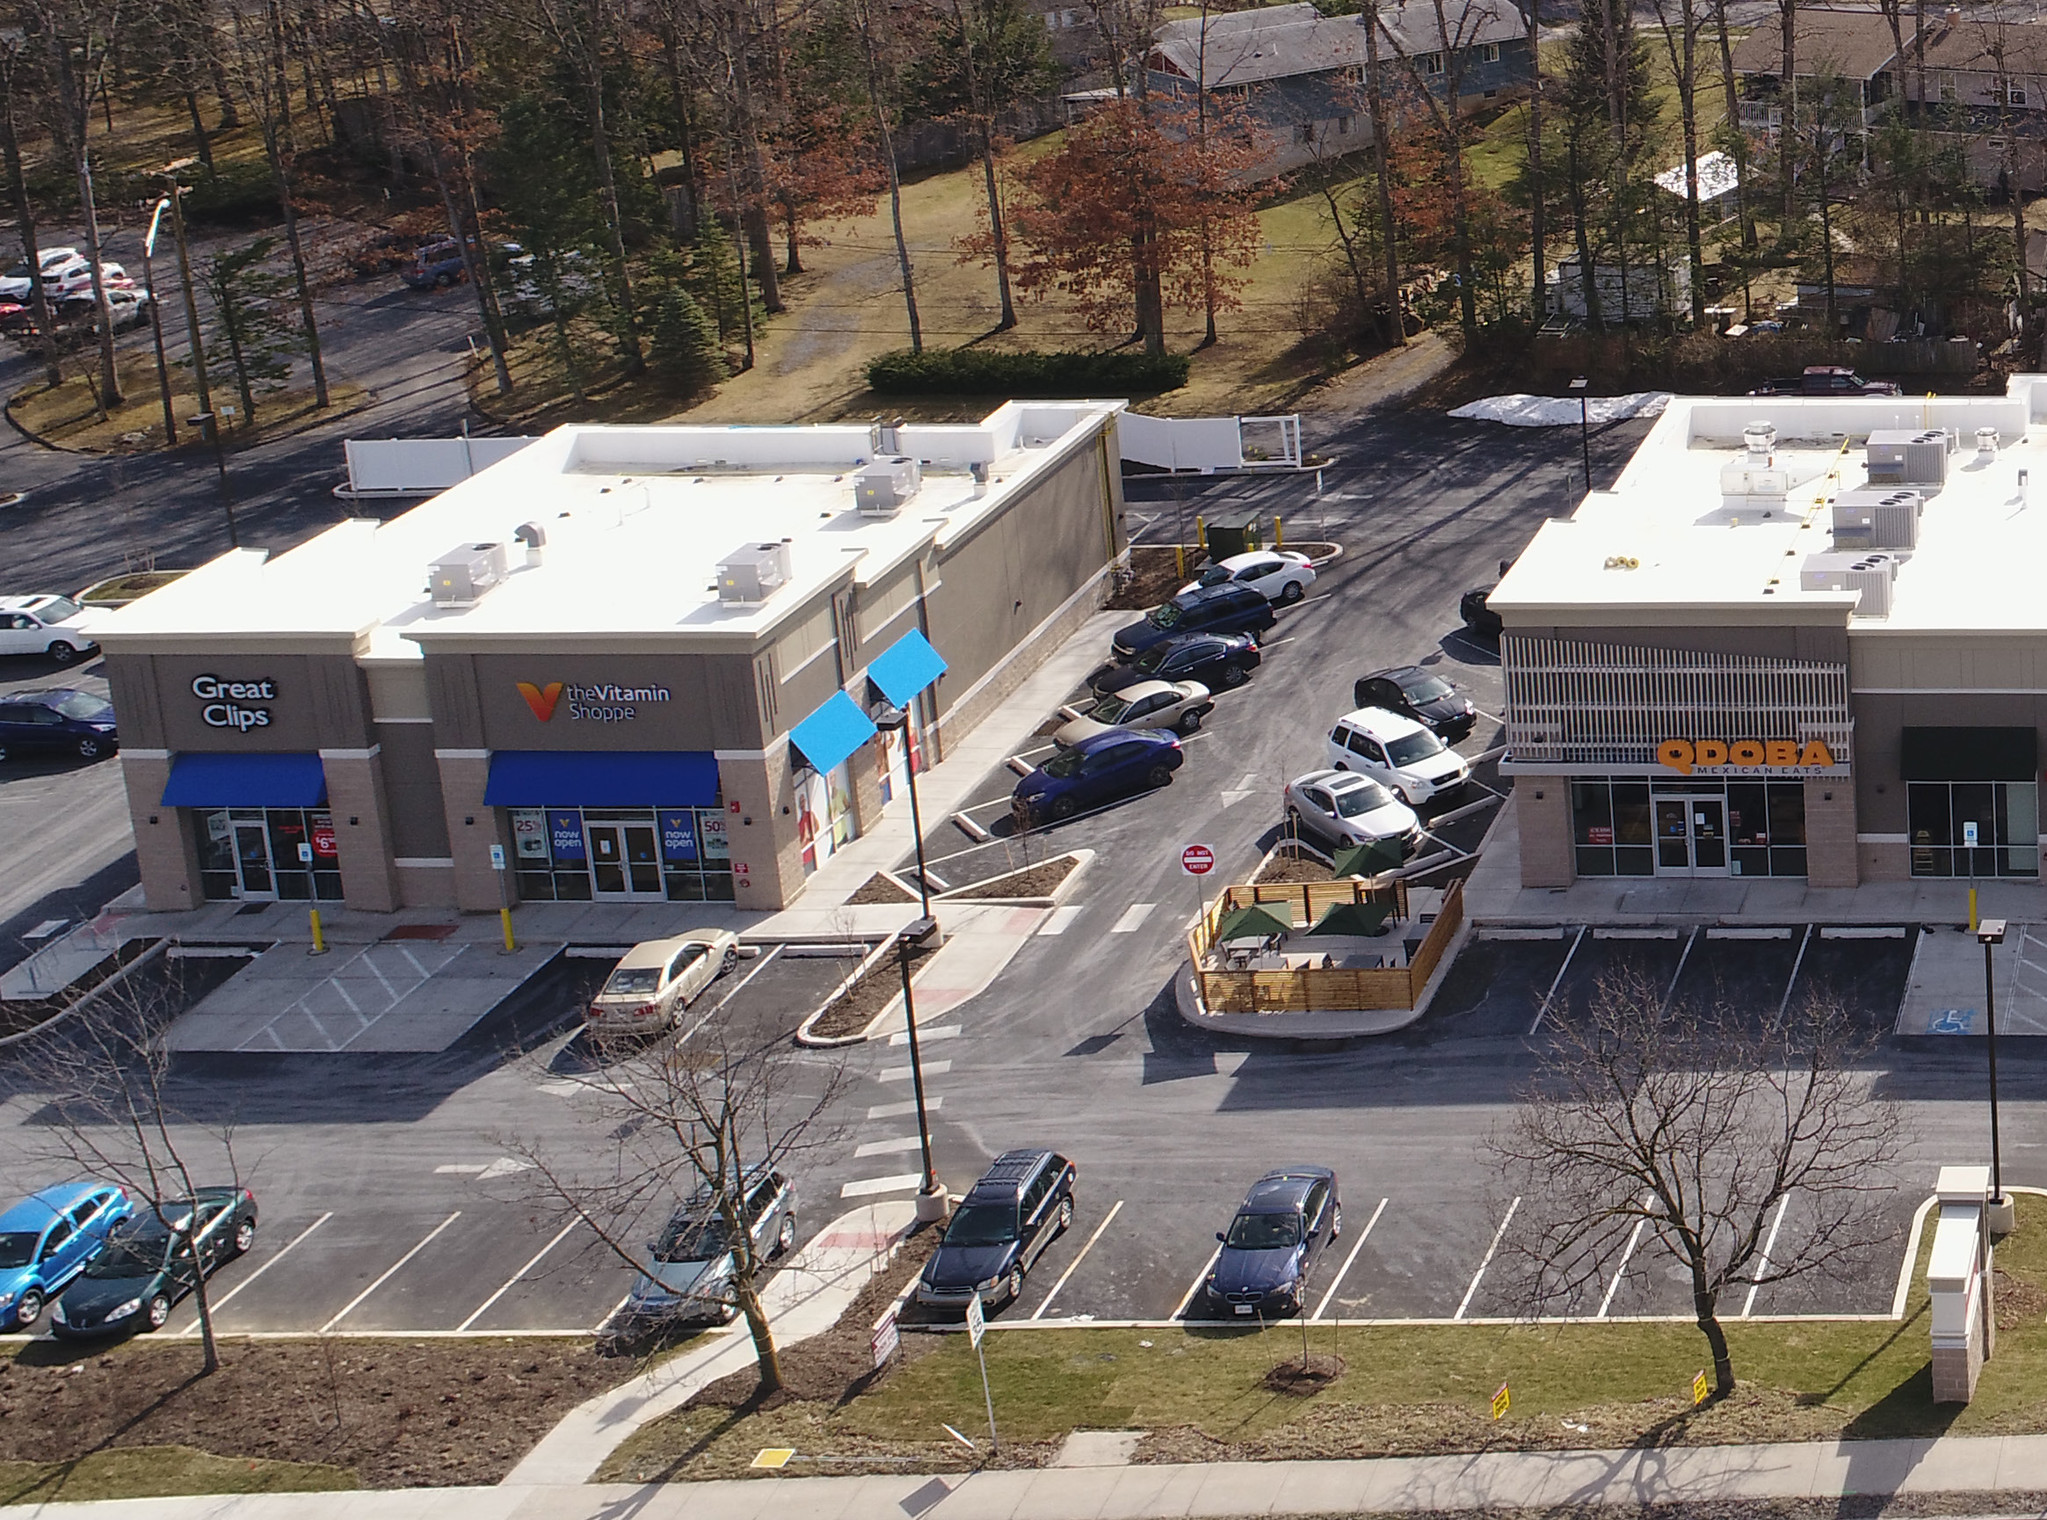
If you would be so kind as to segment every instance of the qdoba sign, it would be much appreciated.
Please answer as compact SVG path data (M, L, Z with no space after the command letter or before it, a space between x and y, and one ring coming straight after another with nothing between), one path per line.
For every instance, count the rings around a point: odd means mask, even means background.
M1801 743L1789 740L1744 740L1736 741L1668 739L1659 744L1656 752L1659 763L1683 774L1735 774L1815 770L1831 768L1837 763L1829 747L1817 738Z

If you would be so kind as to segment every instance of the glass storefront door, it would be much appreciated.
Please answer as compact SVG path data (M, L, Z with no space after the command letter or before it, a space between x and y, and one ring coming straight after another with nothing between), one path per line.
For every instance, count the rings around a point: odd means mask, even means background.
M596 899L625 899L660 900L664 895L658 835L652 823L592 821L586 818L585 827L588 838L593 889Z
M233 826L233 851L239 889L236 895L242 899L255 901L276 900L277 895L269 850L268 831L260 819L253 821L236 821Z
M526 901L731 901L735 897L724 809L713 808L559 808L509 809L520 898Z
M1724 797L1685 796L1655 798L1656 841L1658 875L1726 874L1727 852Z

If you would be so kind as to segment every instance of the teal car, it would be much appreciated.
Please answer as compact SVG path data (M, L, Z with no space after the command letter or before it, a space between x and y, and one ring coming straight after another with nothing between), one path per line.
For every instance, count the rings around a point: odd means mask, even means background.
M45 1308L103 1249L110 1231L133 1212L124 1189L109 1183L83 1182L46 1187L0 1214L0 1329L28 1330L38 1322Z

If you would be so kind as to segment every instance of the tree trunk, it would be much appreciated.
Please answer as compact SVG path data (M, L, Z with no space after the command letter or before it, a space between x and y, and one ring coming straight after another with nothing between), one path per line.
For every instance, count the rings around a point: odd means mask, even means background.
M429 134L422 138L429 165L441 195L451 235L455 239L478 303L492 359L496 394L509 395L514 388L507 361L508 340L500 313L491 297L492 287L484 249L470 238L467 222L445 171L441 147Z
M1735 1390L1735 1381L1728 1341L1718 1317L1716 1296L1705 1288L1695 1277L1693 1298L1696 1322L1709 1343L1713 1359L1714 1381L1713 1397L1716 1401L1732 1395Z
M1137 326L1146 354L1162 355L1166 352L1163 331L1164 296L1158 261L1156 234L1147 229L1133 236L1133 286Z
M741 241L750 241L753 270L760 282L762 305L770 316L785 311L770 243L766 208L766 179L765 162L753 110L746 38L727 41L727 74L731 87L731 104L745 176L743 187L745 194L736 206ZM749 355L751 346L749 305Z
M599 8L597 0L588 0L587 13L591 30L583 45L592 150L596 163L618 300L619 324L616 334L629 376L644 373L645 362L639 337L630 272L622 232L622 217L605 108Z
M990 122L984 117L980 124L980 151L991 229L1000 304L999 330L1009 330L1017 325L1012 293L1007 232L1001 205Z
M21 244L30 279L30 308L37 328L46 382L52 388L62 381L60 354L52 326L48 297L41 276L38 231L32 202L27 192L20 145L13 112L13 81L10 75L5 82L5 100L0 102L0 152L4 152L5 166Z
M1779 143L1784 240L1789 241L1796 217L1795 168L1795 145L1797 134L1797 96L1795 80L1795 40L1796 0L1779 0L1781 33L1780 108L1782 115Z
M1574 119L1567 133L1567 162L1572 203L1575 240L1581 274L1581 298L1585 306L1587 323L1595 329L1603 326L1600 298L1588 227L1588 215L1580 166L1580 126Z
M330 403L322 350L293 193L291 170L295 159L285 62L285 29L280 0L271 0L269 14L272 82L275 98L264 122L264 141L283 217L314 389L316 409L325 410Z
M1391 125L1386 116L1378 46L1379 24L1376 0L1369 0L1366 15L1367 66L1366 81L1368 107L1372 124L1376 187L1384 260L1385 294L1389 347L1404 347L1407 341L1400 289L1397 228L1390 184L1390 165L1387 140Z
M744 1317L756 1352L760 1394L764 1395L782 1391L784 1384L778 1349L768 1317L750 1276L735 1273L734 1292L741 1313Z
M1534 325L1539 327L1546 317L1546 201L1543 172L1542 116L1543 77L1539 50L1540 0L1528 0L1526 34L1531 57L1532 74L1526 159L1527 178L1531 191L1530 220L1531 259L1531 314Z
M1820 137L1818 161L1819 195L1826 296L1827 341L1838 341L1839 331L1834 252L1831 236L1830 189L1828 178L1829 142L1830 132L1823 119L1818 126Z
M99 324L98 343L100 354L100 414L104 415L105 405L110 402L117 404L124 400L117 371L115 338L101 265L102 251L90 164L81 133L78 149L77 170L84 219L86 255L90 262L90 279Z
M894 239L896 246L912 351L922 353L923 347L920 318L916 299L913 267L903 227L900 184L896 154L881 90L879 68L872 28L870 5L864 0L858 10L869 91L888 187Z

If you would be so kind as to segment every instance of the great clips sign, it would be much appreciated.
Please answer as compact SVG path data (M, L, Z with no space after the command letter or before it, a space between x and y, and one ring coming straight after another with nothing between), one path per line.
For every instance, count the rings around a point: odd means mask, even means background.
M200 718L208 727L245 733L270 726L272 719L272 705L279 697L278 683L271 679L226 679L213 674L201 674L191 679L190 690L200 704Z

